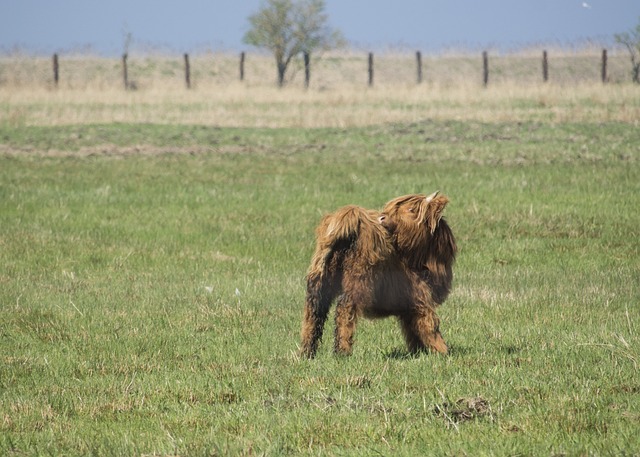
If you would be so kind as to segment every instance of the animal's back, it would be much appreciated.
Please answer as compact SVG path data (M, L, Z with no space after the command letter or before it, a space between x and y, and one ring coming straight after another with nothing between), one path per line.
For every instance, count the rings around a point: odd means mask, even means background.
M331 259L340 258L340 263L347 262L354 264L362 268L369 268L388 258L392 251L392 248L387 231L377 220L377 213L355 205L349 205L339 209L323 218L316 230L317 241L309 272L321 273L331 263ZM343 267L337 264L338 269Z

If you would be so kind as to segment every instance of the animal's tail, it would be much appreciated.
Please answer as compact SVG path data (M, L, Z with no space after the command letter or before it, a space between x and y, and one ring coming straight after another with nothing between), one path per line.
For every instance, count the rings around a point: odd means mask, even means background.
M302 353L309 357L314 356L322 336L323 329L331 303L340 292L345 258L350 254L365 266L371 266L381 261L390 254L392 249L386 230L377 220L377 213L355 206L346 206L324 217L316 230L317 241L315 250L307 276L307 288L302 331Z

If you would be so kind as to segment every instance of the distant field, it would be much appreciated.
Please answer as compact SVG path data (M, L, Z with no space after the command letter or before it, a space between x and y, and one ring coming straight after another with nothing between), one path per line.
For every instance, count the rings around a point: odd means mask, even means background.
M61 85L52 88L49 59L0 58L0 455L611 455L640 454L640 211L640 88L624 82L627 56L610 56L611 84L598 83L598 53L551 57L551 84L539 83L539 53L492 59L496 74L487 89L482 88L479 56L424 57L426 84L415 86L411 57L380 56L375 87L366 88L366 56L335 56L318 62L310 91L301 90L300 73L283 91L275 88L270 58L247 56L247 82L236 82L237 60L232 56L195 56L192 61L194 89L183 87L181 58L130 58L130 77L138 82L136 92L121 89L119 60L61 58ZM329 320L317 359L310 361L297 357L306 272L314 244L314 229L323 214L347 203L379 208L393 196L440 190L452 199L445 213L460 245L453 292L439 311L450 356L408 355L394 320L361 321L351 358L332 355L333 324Z
M59 54L60 87L77 89L90 88L122 88L122 63L120 59L78 54ZM353 88L367 86L368 51L329 52L312 58L311 90L332 90L346 87ZM445 87L480 85L482 81L482 56L480 50L476 53L465 51L422 55L424 84ZM572 50L548 48L549 82L562 85L592 84L601 81L601 48ZM130 53L128 60L129 80L134 81L139 90L170 86L184 87L184 55L142 54ZM533 50L510 53L489 52L490 83L499 84L509 82L515 85L531 85L542 83L542 48ZM53 86L52 57L18 55L0 56L0 86ZM239 81L239 54L212 52L190 55L192 82L194 87L227 86ZM374 82L377 87L415 86L416 82L415 51L392 51L374 53ZM244 79L244 85L250 87L275 85L276 73L273 57L267 54L246 53ZM631 81L631 66L626 49L615 48L608 51L608 78L610 83L617 84ZM301 61L293 60L289 80L290 85L301 87L304 79Z
M375 58L375 84L368 88L366 54L329 55L313 63L311 88L304 91L300 68L292 67L292 79L283 91L275 88L275 72L271 57L248 54L246 61L246 81L239 83L238 56L219 54L192 56L191 63L193 89L186 90L182 57L129 57L129 79L136 82L137 91L124 91L122 79L122 63L117 59L60 56L60 86L54 90L51 58L5 57L0 59L0 122L12 126L35 125L67 125L120 122L259 127L350 127L395 122L414 122L426 119L476 120L486 122L538 121L543 122L637 122L640 117L640 98L637 87L630 84L630 66L626 54L611 52L609 59L609 85L600 83L600 56L597 51L573 53L549 50L550 83L542 83L540 52L490 57L490 87L482 88L482 56L459 55L423 56L424 82L417 86L414 55L381 54Z

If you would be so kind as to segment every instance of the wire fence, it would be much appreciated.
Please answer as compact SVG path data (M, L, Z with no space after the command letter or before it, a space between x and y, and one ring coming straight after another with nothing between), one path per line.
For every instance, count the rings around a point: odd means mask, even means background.
M324 90L339 87L359 87L429 85L448 87L459 85L495 85L507 83L519 85L547 84L570 85L597 83L619 84L631 81L631 67L628 56L621 52L611 52L604 49L577 52L555 51L543 51L503 55L486 52L479 54L424 55L420 52L410 53L345 53L327 54L320 57L306 56L293 62L289 69L286 84L307 87L313 90ZM222 86L241 83L250 86L276 85L276 67L272 55L242 53L236 55L227 53L215 53L192 55L124 55L120 58L56 54L51 57L38 57L17 55L0 57L0 87L40 87L73 89L119 87L129 90L139 90L170 85L193 89L203 86Z

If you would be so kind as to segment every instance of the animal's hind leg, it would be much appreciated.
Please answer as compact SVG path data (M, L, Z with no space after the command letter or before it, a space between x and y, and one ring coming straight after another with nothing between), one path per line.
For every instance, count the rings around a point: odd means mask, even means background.
M335 331L334 352L337 354L350 355L352 351L353 341L353 337L355 332L357 320L357 310L354 302L350 297L342 296L339 300L336 306L335 327Z
M439 319L433 310L425 309L427 310L419 310L412 313L403 315L399 318L401 325L409 351L413 353L428 349L434 352L445 354L448 352L447 346L439 330Z
M318 276L310 276L307 280L307 289L301 333L301 354L309 358L314 357L322 337L324 326L334 293L328 280Z

